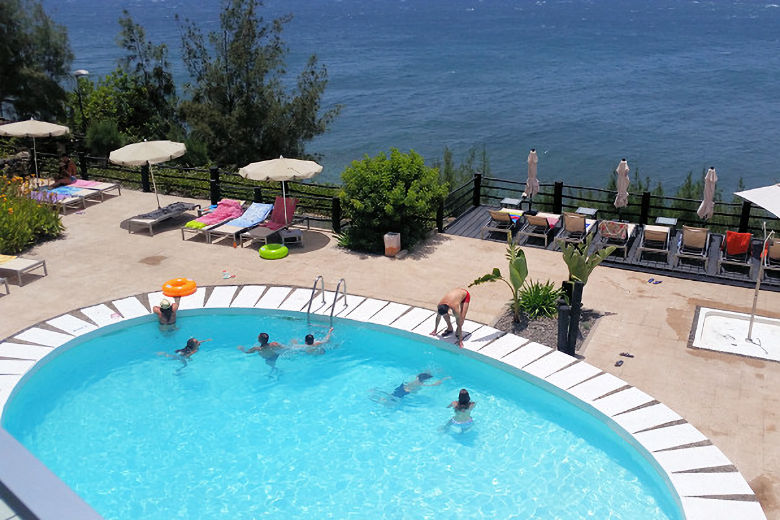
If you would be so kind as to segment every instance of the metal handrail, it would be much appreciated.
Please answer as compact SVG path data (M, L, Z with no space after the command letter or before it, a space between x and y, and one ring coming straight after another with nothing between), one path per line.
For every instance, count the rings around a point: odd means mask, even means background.
M311 294L308 304L307 309L307 320L310 314L312 302L313 302L318 281L321 282L321 294L323 305L325 302L324 291L325 293L324 279L322 275L319 275L315 278Z
M332 303L330 318L330 325L332 328L335 308L336 303L339 297L339 290L343 287L342 293L344 298L344 304L346 308L348 305L347 295L346 282L344 278L341 278L338 283L334 296L333 305Z

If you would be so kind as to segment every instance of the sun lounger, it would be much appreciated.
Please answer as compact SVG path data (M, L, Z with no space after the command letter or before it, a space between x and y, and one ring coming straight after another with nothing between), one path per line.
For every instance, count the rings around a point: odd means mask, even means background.
M233 199L223 199L217 204L217 208L210 212L205 214L198 218L187 223L181 230L182 240L186 240L186 234L194 236L202 235L208 239L208 231L224 223L242 215L243 211L241 202Z
M765 254L763 259L765 272L768 271L780 273L780 238L772 238L767 244L766 254Z
M534 215L525 213L525 222L521 228L517 232L517 236L535 237L544 238L545 248L548 243L550 232L557 224L560 219L560 215L539 212Z
M652 225L649 224L644 226L640 243L638 250L639 252L639 259L642 260L643 253L663 254L668 258L670 242L670 228L666 226Z
M153 226L164 221L184 214L188 211L200 208L200 205L186 202L175 202L151 212L135 216L127 221L128 232L132 233L134 227L148 228L150 235L154 235Z
M484 239L486 233L488 234L494 232L504 233L508 237L514 228L514 222L509 213L496 210L489 210L490 217L490 221L485 224L481 230L481 238Z
M718 263L718 273L722 272L723 264L740 267L747 267L749 272L750 268L752 237L752 233L740 233L732 231L727 231L720 251Z
M43 268L44 276L48 275L45 260L40 260L28 259L16 256L0 255L0 271L10 271L16 274L20 287L22 284L22 274L24 274L39 268Z
M0 284L4 285L5 287L6 294L10 294L9 286L8 285L6 278L4 278L0 277Z
M111 191L117 191L116 195L121 195L121 186L117 183L102 182L79 179L68 185L69 186L95 191L100 195L100 200L103 201L106 194Z
M627 253L636 228L634 224L609 220L602 220L598 225L597 235L600 239L596 246L596 250L610 246L614 246L618 250L622 251L622 255L625 260Z
M212 243L215 239L219 240L226 237L232 237L234 245L238 242L240 234L256 227L266 220L273 209L273 204L253 203L241 216L216 227L210 229L206 232L207 238L207 242Z
M84 197L68 195L47 190L37 190L30 192L29 196L33 199L42 204L53 206L59 212L64 213L69 209L86 209L86 201Z
M260 241L267 244L270 239L278 237L281 230L286 229L293 223L294 213L297 206L297 199L291 198L285 199L282 197L276 197L270 219L256 227L250 230L240 234L240 241L243 248L245 243L250 243L254 241Z
M681 258L703 261L703 267L706 272L708 259L710 236L709 230L706 228L684 226L679 239L678 250L675 256L674 266L678 265Z
M560 240L564 242L583 243L588 234L593 228L595 221L590 219L586 219L586 216L578 213L565 212L563 215L563 224L561 229L555 239Z

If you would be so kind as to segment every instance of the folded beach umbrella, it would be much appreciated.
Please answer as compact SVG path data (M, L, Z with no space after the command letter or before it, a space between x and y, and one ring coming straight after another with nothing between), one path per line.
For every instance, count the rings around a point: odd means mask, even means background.
M630 170L625 157L620 162L617 168L617 195L613 205L617 208L621 208L627 206L628 202L628 189L630 182L628 175Z
M527 159L528 165L528 176L526 184L526 195L531 198L539 192L539 182L537 178L537 171L538 157L535 149L531 149Z
M0 135L12 137L32 137L33 141L33 152L36 177L38 176L37 155L35 142L35 138L60 136L70 132L69 127L31 119L30 120L0 125Z
M252 163L239 169L238 173L242 176L248 179L260 181L278 181L282 183L283 198L285 206L285 221L287 216L285 186L285 181L292 181L308 179L316 175L322 171L323 167L317 163L313 161L285 158L281 156L277 159L268 160Z
M186 153L186 147L184 143L176 142L165 140L159 141L145 141L131 144L110 152L109 159L112 163L127 166L141 166L146 164L151 165L168 161L180 157ZM153 172L150 166L150 172L159 209L160 207L159 197Z
M697 211L698 216L703 220L707 220L711 218L714 212L714 200L715 188L718 178L714 167L710 167L705 176L705 182L703 195L703 199Z

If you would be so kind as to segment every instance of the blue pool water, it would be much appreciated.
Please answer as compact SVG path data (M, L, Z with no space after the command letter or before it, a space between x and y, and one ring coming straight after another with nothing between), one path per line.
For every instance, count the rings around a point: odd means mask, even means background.
M666 485L650 463L605 424L577 406L511 373L437 346L437 342L388 329L340 321L324 355L286 354L278 360L279 378L268 378L269 368L259 356L241 353L236 345L251 346L259 331L267 331L273 340L288 342L312 329L322 336L323 326L307 326L305 318L264 311L204 311L179 317L179 330L165 334L146 318L87 335L50 356L17 390L7 405L2 420L4 427L107 519L401 518L521 518L678 519L681 515ZM464 434L439 431L452 414L446 406L466 386L476 402L474 429ZM452 378L393 404L371 400L424 370ZM187 367L178 371L179 362L155 354L181 348L189 337L209 338Z

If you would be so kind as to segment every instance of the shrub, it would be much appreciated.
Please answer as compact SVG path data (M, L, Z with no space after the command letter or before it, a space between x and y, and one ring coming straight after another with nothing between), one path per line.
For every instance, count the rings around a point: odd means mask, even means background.
M11 180L0 179L0 254L15 254L43 239L57 237L64 229L59 215L55 209L41 204L25 195L27 187L21 178L16 177Z
M508 235L508 245L506 255L508 261L509 279L505 278L501 273L499 268L494 268L492 272L484 275L471 283L469 287L499 280L503 281L508 287L512 293L512 298L510 301L509 306L513 313L513 318L514 322L520 322L521 300L521 290L526 279L528 272L526 259L523 251L513 242L511 232Z
M362 161L354 161L342 174L343 185L340 198L345 216L351 221L350 225L339 238L339 243L352 249L370 252L381 252L383 248L383 235L387 232L401 232L402 247L410 248L425 235L435 217L438 204L447 195L447 188L439 183L438 173L436 169L425 166L423 158L412 150L407 155L393 148L389 157L383 152L372 158L366 156Z
M555 287L549 280L543 284L537 281L530 281L523 286L520 291L520 298L519 307L529 318L534 319L541 317L546 317L551 318L557 316L557 301L562 295L561 289Z
M101 157L107 157L110 151L114 150L123 146L123 140L116 122L112 120L99 120L90 124L87 130L86 137L86 144L92 154Z

